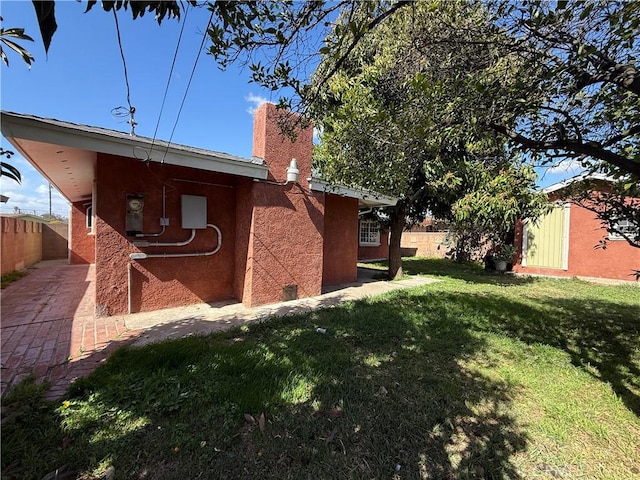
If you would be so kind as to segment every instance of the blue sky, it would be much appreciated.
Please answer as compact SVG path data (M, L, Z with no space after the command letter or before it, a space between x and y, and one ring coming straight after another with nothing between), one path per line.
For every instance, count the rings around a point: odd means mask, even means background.
M2 1L0 5L3 27L23 27L35 41L21 43L37 58L30 70L13 51L6 51L11 66L1 66L1 109L125 131L130 127L112 114L112 108L127 105L125 81L112 13L103 12L98 3L89 13L83 13L87 2L56 1L56 15L58 26L47 57L44 51L31 1ZM252 137L252 109L265 100L277 101L277 95L260 89L257 85L249 83L249 70L233 66L221 72L212 57L202 52L172 142L250 157ZM118 17L131 90L131 103L136 109L136 134L153 137L182 21L165 20L160 27L150 14L133 21L129 11L120 11ZM209 13L205 8L192 9L188 12L177 59L156 138L169 139L202 39ZM15 205L23 210L44 213L49 211L48 182L17 154L11 161L23 174L22 186L4 177L0 181L0 191L11 198L7 204L0 204L2 212L13 212ZM54 193L53 212L67 216L69 206L61 196ZM3 138L2 148L11 149L11 145Z
M133 21L129 11L119 11L118 17L131 90L131 103L136 109L136 134L153 137L179 34L183 20L185 26L165 105L156 137L168 141L176 124L172 142L250 157L252 136L252 109L265 100L277 101L278 94L265 91L249 81L249 70L234 65L222 72L212 57L202 52L179 121L175 124L179 109L203 36L209 13L205 8L190 8L180 21L165 19L160 27L150 14ZM103 12L98 3L89 13L84 13L86 2L56 1L56 14L58 27L47 56L44 51L31 1L1 1L0 5L3 27L24 27L35 42L22 42L36 58L30 70L13 51L7 51L11 67L0 66L1 82L0 106L5 110L129 132L129 126L111 113L114 108L127 105L125 81L112 12ZM43 214L49 212L49 190L47 181L34 170L25 159L16 154L11 161L23 174L23 184L19 185L5 177L0 177L0 191L11 199L7 204L0 204L0 212L13 212L14 207ZM547 172L539 183L544 186L575 174L563 165L555 171ZM67 202L54 190L52 212L66 216L68 212ZM2 137L2 148L11 149L11 145Z

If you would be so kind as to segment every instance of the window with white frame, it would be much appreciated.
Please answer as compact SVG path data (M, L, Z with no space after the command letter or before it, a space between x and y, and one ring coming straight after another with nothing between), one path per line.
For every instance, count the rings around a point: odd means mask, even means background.
M612 221L611 227L611 231L608 236L608 240L626 240L623 234L632 239L636 238L639 234L639 227L632 222L628 219L619 219L621 220Z
M92 205L93 204L89 203L84 205L85 207L86 224L86 228L93 230L92 225L93 227L93 210Z
M380 245L380 232L379 223L375 221L365 220L360 221L359 238L359 244L365 246L376 246Z

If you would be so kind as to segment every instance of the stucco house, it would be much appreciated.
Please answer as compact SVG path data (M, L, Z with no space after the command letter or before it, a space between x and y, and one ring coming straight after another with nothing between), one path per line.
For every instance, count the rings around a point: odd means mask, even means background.
M271 103L259 106L254 117L253 154L251 159L130 135L117 131L2 111L2 132L11 144L71 202L69 247L71 264L95 263L97 314L113 315L230 299L252 306L320 294L323 286L356 280L359 233L359 209L395 204L396 200L367 192L333 187L312 176L312 127L298 131L295 143L281 135L277 122L280 112Z
M588 181L597 188L592 191L592 195L607 188L608 180L604 178L583 177L551 185L544 190L555 204L552 211L535 222L519 223L516 228L516 246L519 252L513 267L514 272L558 276L599 278L635 281L634 271L640 270L640 248L635 248L619 235L610 234L593 212L568 200L568 187L576 182ZM596 248L602 240L606 240L606 249ZM625 225L630 230L638 226ZM640 199L628 199L637 202L640 206Z

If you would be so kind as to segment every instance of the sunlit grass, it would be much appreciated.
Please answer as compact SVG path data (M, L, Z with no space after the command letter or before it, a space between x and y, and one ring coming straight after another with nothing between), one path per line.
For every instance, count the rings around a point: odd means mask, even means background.
M118 478L478 478L564 478L625 479L640 476L640 302L637 287L600 286L573 280L525 279L486 273L477 264L459 265L444 261L416 260L404 263L409 272L438 275L443 281L305 315L277 318L229 332L119 350L91 376L77 382L66 399L46 405L37 386L27 382L4 401L2 473L7 478L40 478L62 465L96 477L112 466ZM318 324L327 329L326 335L315 332Z

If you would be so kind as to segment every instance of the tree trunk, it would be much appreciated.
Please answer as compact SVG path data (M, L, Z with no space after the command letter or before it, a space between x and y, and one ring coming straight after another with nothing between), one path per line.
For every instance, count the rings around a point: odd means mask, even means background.
M461 232L456 242L455 255L455 262L466 262L470 259L468 250L467 245L467 240L466 236L464 232Z
M390 221L390 233L388 259L389 271L389 278L393 280L402 278L403 274L401 254L401 238L405 223L405 216L406 210L404 205L400 200L393 210Z

